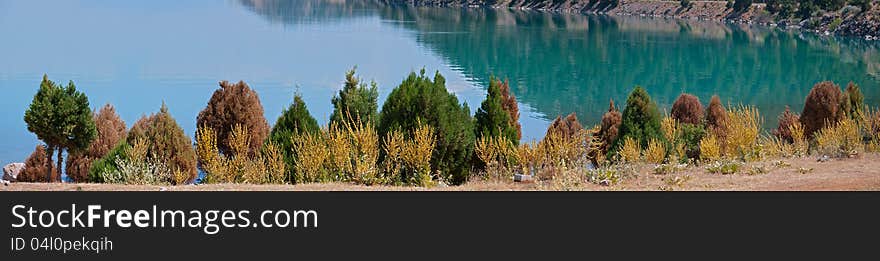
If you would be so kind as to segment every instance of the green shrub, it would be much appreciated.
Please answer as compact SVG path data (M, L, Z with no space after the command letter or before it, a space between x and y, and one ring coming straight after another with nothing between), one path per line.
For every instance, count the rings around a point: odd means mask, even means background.
M752 0L735 0L734 5L733 3L733 8L735 12L742 12L748 10L752 3Z
M861 112L865 106L864 101L864 96L860 90L859 86L853 82L849 82L843 94L843 98L841 100L841 111L847 116L852 119L857 121L861 120Z
M181 183L174 180L169 180L166 182L178 185L194 181L197 177L197 160L195 151L192 145L192 140L188 137L170 114L165 104L163 103L160 111L147 117L143 117L136 122L131 129L127 139L130 144L135 144L136 141L140 141L145 142L146 146L144 153L148 162L155 162L165 164L173 173L171 178L179 176L184 177Z
M376 82L372 82L368 85L365 83L361 83L361 79L355 76L356 66L346 73L346 79L342 90L332 98L332 102L334 109L330 117L331 124L337 124L341 127L347 122L349 117L353 120L359 121L357 125L362 126L368 124L374 125L378 120L377 103L378 95L378 91Z
M496 81L493 76L490 80L489 88L485 99L475 114L476 125L475 126L475 135L478 140L484 136L493 137L501 137L508 141L512 142L514 146L518 145L519 141L517 137L517 130L512 122L510 116L504 109L502 103L502 99L499 81Z
M270 134L270 141L278 146L282 153L286 167L287 173L286 175L291 183L300 183L296 179L295 171L296 161L294 145L294 137L301 134L308 134L312 135L320 133L320 129L316 120L311 115L301 95L298 92L294 97L293 101L289 107L283 111L281 115L276 122Z
M232 156L231 148L228 146L233 126L242 125L249 130L248 137L252 141L247 151L248 156L252 157L258 154L268 135L269 127L258 94L245 83L241 81L234 84L224 81L220 81L220 89L215 90L206 107L197 115L197 127L202 128L211 128L216 132L218 140L218 147L221 153Z
M622 145L622 139L631 138L635 140L640 148L646 148L652 138L664 143L668 142L661 130L660 115L655 104L643 87L637 86L630 94L627 100L627 104L622 115L622 122L619 133L619 136L609 152L609 159Z
M412 73L396 88L391 92L382 108L379 127L380 136L384 137L393 130L398 130L411 134L422 123L430 126L436 131L436 144L431 161L432 168L448 181L454 184L460 184L467 180L475 141L474 130L474 122L470 114L467 104L459 104L457 97L453 94L447 92L445 85L445 80L438 71L435 75L433 81L426 76L423 68L420 74Z
M57 172L61 170L63 161L62 154L64 150L77 151L86 149L97 135L97 132L87 96L77 90L72 80L64 87L51 81L44 75L38 91L34 96L32 102L26 111L24 117L28 130L33 133L46 144L47 162L46 174L47 180L53 180L50 175L53 171L51 164L53 152L57 151Z
M118 170L118 166L116 164L116 159L127 159L127 151L132 147L124 138L117 143L117 145L101 158L95 161L90 167L88 174L88 182L100 183L104 183L103 173Z
M699 160L700 158L700 142L706 134L706 130L701 125L693 124L680 124L678 127L678 137L677 141L684 146L685 154L688 159Z

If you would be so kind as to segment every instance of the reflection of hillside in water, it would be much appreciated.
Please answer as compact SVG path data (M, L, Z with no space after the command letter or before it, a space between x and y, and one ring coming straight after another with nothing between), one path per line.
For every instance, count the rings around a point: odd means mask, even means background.
M375 14L374 10L378 7L375 1L355 0L250 0L239 0L240 3L247 8L274 23L296 24L301 23L310 23L328 21L334 21L359 17L363 17Z
M859 41L839 41L760 27L732 26L715 22L664 19L553 14L506 10L470 10L427 8L386 8L381 11L382 18L413 21L402 25L420 32L417 40L460 67L470 77L485 83L490 73L512 78L514 91L521 101L530 105L549 117L573 111L577 112L587 124L598 122L610 99L623 100L634 85L645 86L662 107L668 107L683 90L695 94L705 101L714 93L733 103L754 104L762 110L768 123L775 123L775 115L783 110L785 105L800 107L811 86L818 81L831 80L844 84L851 80L860 84L869 101L876 102L880 95L876 71L880 60L876 46ZM464 32L460 34L435 34L429 32Z
M390 24L414 30L417 41L446 60L453 68L459 68L466 77L485 85L490 74L510 78L513 90L520 100L548 118L576 111L584 123L591 124L598 122L610 99L622 102L634 85L644 85L662 107L668 107L682 91L697 94L705 103L712 94L719 94L725 101L757 105L763 113L768 124L774 124L776 115L788 105L799 109L810 87L818 81L831 80L844 84L851 80L860 84L868 102L876 104L880 96L880 55L875 44L858 40L823 38L767 28L742 25L729 25L708 21L692 21L635 17L616 17L572 14L556 14L498 9L423 8L383 5L376 1L261 1L250 8L269 19L295 23L304 19L293 15L313 16L307 20L337 19L351 15L377 15ZM301 10L296 12L278 10Z

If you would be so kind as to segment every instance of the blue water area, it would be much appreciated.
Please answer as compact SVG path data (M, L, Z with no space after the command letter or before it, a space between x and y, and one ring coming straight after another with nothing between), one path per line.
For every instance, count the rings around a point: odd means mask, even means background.
M540 139L550 121L558 115L575 112L584 126L596 124L612 99L621 104L635 85L643 85L665 111L681 92L693 93L705 102L716 93L727 103L757 105L769 127L787 104L798 111L812 84L830 79L844 86L850 80L860 85L869 104L877 107L880 95L880 45L856 39L826 37L755 26L731 25L715 22L484 9L420 8L386 4L375 0L225 1L109 1L102 0L18 1L0 0L0 87L6 96L0 100L1 120L6 123L0 143L0 163L22 162L40 142L28 129L22 118L44 73L57 82L72 81L88 95L93 109L110 102L129 125L145 114L157 111L163 102L191 138L195 131L195 119L221 80L245 81L258 92L271 125L297 92L302 93L312 114L323 124L329 119L331 96L342 87L345 71L356 65L360 76L379 83L380 101L413 70L438 70L447 78L447 88L469 104L473 113L484 96L489 75L507 78L520 103L523 140Z

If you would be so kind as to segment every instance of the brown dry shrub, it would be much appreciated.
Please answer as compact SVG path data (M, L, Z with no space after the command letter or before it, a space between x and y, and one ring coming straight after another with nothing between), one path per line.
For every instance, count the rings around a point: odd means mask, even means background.
M112 105L106 103L94 117L98 135L96 139L92 142L87 150L78 152L74 151L69 154L66 168L66 172L69 177L76 182L83 182L88 181L89 171L93 162L103 157L126 136L127 130L126 124L119 116Z
M34 151L25 161L25 167L17 177L16 180L20 182L47 182L46 178L48 160L45 148L43 145L37 145ZM53 168L52 181L55 182L60 181L60 175L57 168Z
M700 124L703 119L704 108L697 97L693 95L684 93L680 95L674 103L671 110L671 116L680 123L693 124Z
M571 138L578 133L583 130L582 126L578 121L577 117L575 113L571 113L563 119L560 115L553 121L549 127L545 136L548 136L552 133L556 133L566 138Z
M264 115L264 110L257 93L242 81L234 84L224 81L220 81L220 88L215 91L208 102L207 107L200 112L197 118L197 126L210 128L214 129L217 135L217 144L221 154L233 156L232 151L228 145L233 126L240 124L249 130L248 138L251 142L248 152L249 157L257 156L269 133L269 126Z
M615 106L612 99L610 102L608 111L603 115L600 129L598 135L601 139L602 144L600 148L602 154L606 153L612 143L617 139L620 126L622 122L622 114Z
M196 165L197 157L190 138L185 133L168 111L167 107L163 104L159 113L153 114L141 118L133 125L129 133L127 140L130 144L135 144L138 140L146 142L147 147L146 154L147 158L165 164L174 172L174 176L181 176L184 182L168 181L175 184L188 183L194 180L197 176L197 170Z
M518 104L515 96L511 93L508 80L504 80L500 85L502 108L510 117L510 122L516 130L517 134L517 140L522 138L521 124L519 123L519 119L520 113L518 108Z
M723 139L726 135L726 127L725 123L728 117L727 112L723 105L721 103L720 99L717 95L713 95L711 99L706 114L706 122L707 130L715 134L719 138Z
M778 127L773 131L773 135L789 143L795 142L792 136L791 127L795 124L800 124L798 115L791 112L789 107L786 106L785 110L778 118Z
M826 127L826 124L832 124L838 121L842 114L840 111L840 103L842 94L839 86L829 81L825 81L816 84L812 89L806 98L803 110L800 117L800 122L804 125L805 133L808 138L812 138L815 132Z

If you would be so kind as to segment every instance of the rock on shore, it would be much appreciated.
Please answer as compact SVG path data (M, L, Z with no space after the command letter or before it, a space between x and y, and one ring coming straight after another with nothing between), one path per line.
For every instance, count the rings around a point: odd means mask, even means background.
M3 175L2 180L11 181L15 181L17 177L25 167L25 163L11 163L4 166L3 169L4 174Z

